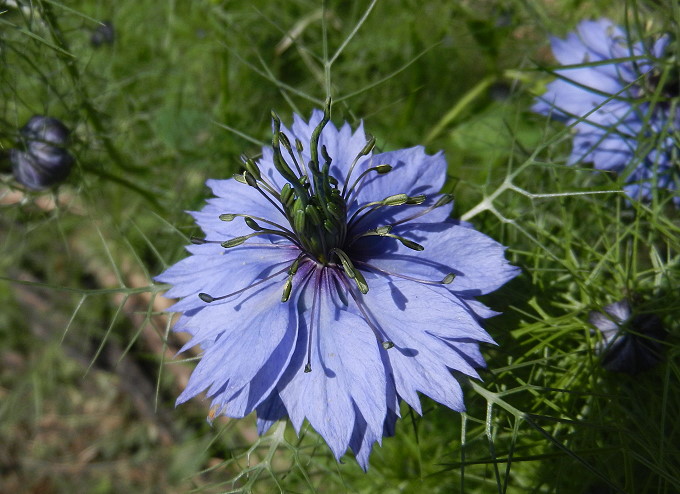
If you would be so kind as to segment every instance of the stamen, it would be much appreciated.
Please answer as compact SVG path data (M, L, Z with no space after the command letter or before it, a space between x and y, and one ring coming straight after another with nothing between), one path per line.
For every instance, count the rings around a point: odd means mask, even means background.
M302 155L302 151L304 150L304 146L300 140L296 138L295 145L298 158L299 161L302 165L303 170L304 168L304 172L303 177L309 176L309 172L306 166L306 164L304 159Z
M294 276L297 272L299 267L300 260L304 257L305 253L301 253L292 263L288 270L288 277L285 282L281 302L288 302L292 289L292 281Z
M286 250L295 249L300 249L299 245L294 246L287 244L281 244L259 243L244 243L238 246L241 247L254 247L260 249L260 248L283 249L288 249ZM218 244L222 245L223 241L207 240L204 239L201 244ZM194 243L197 245L199 243Z
M359 309L366 323L373 332L376 339L386 351L394 346L394 343L386 338L387 335L375 324L374 324L362 303L354 293L346 280L341 276L337 276L337 277L347 290Z
M289 249L296 248L287 244L283 245L279 244L266 244L262 243L246 244L244 243L239 246L250 246L260 248L270 248ZM208 240L193 236L190 239L192 244L198 245L209 244L223 244L225 241L212 240Z
M307 240L313 245L313 250L316 251L320 246L321 252L325 253L327 249L325 236L322 230L322 214L314 204L310 204L305 207L304 214L305 221L309 220L312 225L316 228L316 234ZM322 262L326 261L323 259L318 259ZM296 229L296 231L300 232L304 231ZM321 245L318 245L319 241Z
M359 177L355 181L351 187L345 193L347 182L343 188L342 196L346 201L349 204L352 193L360 182L371 172L376 172L380 175L386 174L392 170L392 166L387 164L382 164L370 168L361 173Z
M318 208L311 204L308 204L305 209L306 216L310 218L313 224L317 226L321 225L322 221L321 218L321 214L318 209Z
M394 226L405 223L429 213L435 209L443 206L448 204L453 201L453 196L450 194L443 194L435 203L435 204L408 217L393 223L391 223L391 226Z
M304 232L304 229L306 221L306 215L304 210L300 209L295 211L293 219L293 223L295 231L300 232Z
M281 190L279 195L281 204L286 208L289 208L292 204L294 200L294 192L290 184L291 183L286 183Z
M445 276L445 278L440 282L443 284L449 284L453 282L455 278L456 275L454 273L450 273Z
M410 196L406 194L397 194L378 201L370 202L357 209L350 218L348 222L348 227L354 226L373 212L383 207L388 207L404 205L416 205L420 204L426 200L426 195ZM363 215L357 218L357 217L364 209L369 209Z
M286 134L280 131L279 136L280 142L289 154L292 159L299 177L301 177L304 175L298 162L295 156L290 142Z
M290 268L286 267L274 273L269 276L251 284L241 289L226 295L218 297L214 297L206 293L201 292L198 295L200 299L207 303L211 303L215 301L222 300L244 292L265 282L270 280L275 277L283 273Z
M246 170L245 172L244 170L243 176L246 182L246 184L252 187L260 189L259 188L259 184L258 186L257 180L251 173Z
M273 196L277 196L278 194L274 185L269 182L262 176L258 166L252 159L244 155L241 155L241 159L244 164L245 171L252 175L255 181L249 181L244 173L243 178L246 184L253 186L253 184L259 182L263 188Z
M280 148L280 139L282 134L281 130L281 120L275 112L272 112L272 117L274 124L274 131L272 140L273 156L274 166L292 186L300 199L306 204L308 200L307 192L300 183L299 179L284 160Z
M249 158L242 154L241 158L244 164L245 169L253 176L259 181L263 179L262 178L259 168L253 160Z
M449 273L440 281L425 280L416 278L410 276L397 273L393 272L380 268L368 263L361 261L356 261L355 260L356 264L360 264L372 270L385 274L420 283L430 285L445 285L449 284L453 282L456 276L454 273Z
M368 155L372 152L374 148L376 143L376 139L372 136L371 136L364 147L357 155L354 159L350 167L346 176L342 192L342 196L346 198L346 189L354 169L360 158ZM354 185L359 181L364 174L362 174L357 180ZM353 185L352 189L355 187Z
M369 292L369 288L362 273L354 267L353 263L344 251L338 248L334 248L330 250L337 255L341 262L343 268L348 277L354 280L359 290L363 295Z
M256 231L262 231L263 229L252 217L248 216L244 216L244 220L247 226L253 230Z
M251 218L251 219L263 222L276 227L281 230L289 234L294 236L294 233L287 228L275 222L268 220L264 218L243 214L238 214L227 213L219 215L219 219L223 221L228 222L233 221L237 217Z
M327 210L333 217L333 219L342 224L346 221L346 217L345 212L341 210L339 206L333 202L327 204Z
M292 291L292 276L289 276L284 284L284 287L281 299L281 302L286 302L288 301Z
M267 235L269 234L283 237L289 240L299 247L301 247L296 238L282 231L275 230L269 229L261 229L261 231L257 231L253 233L241 236L225 241L221 242L221 246L226 249L234 247L243 244L247 240L251 238L256 236Z
M323 271L319 272L321 273L317 273L317 281L315 287L311 310L310 325L308 337L307 356L307 362L304 369L304 373L309 373L312 371L311 362L312 340L314 324L315 320L315 313L317 309L317 304L321 289L321 281L319 278L323 275Z
M249 172L245 171L243 174L243 178L246 184L254 188L284 216L286 215L282 208L263 191L257 183ZM269 191L272 195L277 197L280 201L280 194L275 192Z
M387 225L383 227L379 227L374 230L370 230L363 233L354 237L349 241L347 245L350 246L360 238L370 236L377 236L394 238L400 242L406 247L416 251L423 251L424 247L417 243L402 236L396 235L388 232L392 229L391 225Z
M272 139L273 157L275 167L286 179L292 183L296 181L297 177L283 158L280 149L281 146L280 141L282 133L281 130L281 119L273 110L271 114L274 125L274 130Z
M336 294L343 304L344 306L348 306L349 304L347 298L343 292L339 282L338 280L339 276L332 276L331 279L333 283L334 287L336 291Z

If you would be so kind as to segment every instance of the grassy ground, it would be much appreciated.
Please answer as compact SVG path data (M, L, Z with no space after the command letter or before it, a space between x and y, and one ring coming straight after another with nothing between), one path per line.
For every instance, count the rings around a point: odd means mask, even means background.
M670 0L627 2L616 1L484 0L399 0L364 2L288 0L282 1L71 1L0 2L0 153L12 146L19 128L35 113L58 117L72 129L76 168L65 185L39 194L18 187L5 169L0 179L0 492L68 493L168 492L423 492L670 493L680 491L680 370L677 365L680 310L680 219L666 196L647 204L628 204L616 176L593 172L589 165L564 167L570 149L569 130L527 110L550 78L549 34L565 35L583 18L637 19L651 30L677 30L680 13ZM209 405L198 398L176 409L173 404L195 364L196 354L175 355L183 339L171 333L162 286L153 285L150 278L183 257L189 235L200 233L184 210L199 209L207 195L206 178L229 178L239 167L239 154L255 155L268 138L272 108L286 120L320 106L328 93L334 97L334 122L363 123L384 150L425 144L430 152L444 149L450 166L447 187L456 197L455 214L510 247L508 255L524 274L484 301L505 314L489 321L487 328L500 346L483 348L490 368L465 388L468 413L460 415L425 399L423 418L403 408L396 435L374 451L366 475L349 455L338 465L323 441L308 427L299 439L285 423L258 439L253 419L205 421ZM635 298L641 312L659 314L669 332L664 362L636 377L605 372L594 351L597 338L588 322L588 313L625 297ZM111 21L116 30L114 43L94 47L89 40L100 21Z

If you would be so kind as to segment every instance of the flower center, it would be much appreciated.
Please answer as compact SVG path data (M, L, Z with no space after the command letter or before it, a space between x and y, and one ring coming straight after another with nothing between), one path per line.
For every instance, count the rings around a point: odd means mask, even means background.
M347 232L347 208L345 199L338 188L338 181L330 175L331 158L327 152L325 146L320 147L324 163L320 168L318 145L321 132L329 120L330 115L326 111L324 118L314 131L310 144L311 160L305 165L303 155L303 144L297 140L293 149L286 135L280 131L280 119L274 114L275 129L273 141L274 159L275 166L288 182L278 196L284 212L303 251L318 263L325 266L330 262L334 250L343 246ZM283 156L282 146L296 167L296 172L292 170Z
M240 216L253 232L218 243L226 249L243 244L252 237L263 235L283 237L298 247L301 253L288 268L277 272L270 277L289 272L283 290L282 301L287 301L291 293L293 280L302 262L315 262L319 269L328 268L336 272L344 272L348 280L353 281L360 292L366 294L369 288L362 273L354 264L359 262L362 268L429 284L447 284L452 282L454 274L449 274L442 281L419 280L382 270L365 262L351 259L348 253L355 242L364 237L391 237L413 251L422 251L424 247L413 241L391 232L394 227L408 222L450 202L452 196L442 195L433 204L397 221L357 233L357 226L366 218L382 208L409 205L419 205L426 201L426 195L410 196L404 193L392 195L379 200L362 204L348 217L348 208L361 188L367 175L372 174L384 175L392 170L392 165L381 164L367 168L350 182L355 167L362 157L370 155L375 147L375 139L369 139L350 165L341 187L337 179L330 174L332 160L324 145L318 146L322 131L330 120L330 104L329 100L322 119L312 133L309 144L309 161L303 158L304 145L297 138L293 146L285 133L281 131L281 120L273 113L274 131L272 145L274 166L287 182L280 190L262 175L258 166L251 158L242 157L246 171L233 177L239 182L254 188L287 219L288 225L281 225L268 219L245 214L227 213L220 215L220 219L229 222ZM208 303L235 295L239 292L217 297L204 293L199 294L200 298ZM205 239L191 238L194 243L207 243Z

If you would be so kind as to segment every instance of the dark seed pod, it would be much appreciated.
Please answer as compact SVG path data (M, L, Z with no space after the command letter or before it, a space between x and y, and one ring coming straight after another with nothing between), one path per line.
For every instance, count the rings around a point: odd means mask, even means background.
M13 169L13 173L17 181L27 187L34 190L42 190L65 180L69 174L74 161L73 157L64 147L67 143L70 132L64 124L58 120L50 117L34 116L29 121L20 131L24 150L14 149L10 150L10 159Z
M90 41L93 47L97 48L105 44L113 44L115 37L115 32L113 24L109 21L104 21L98 25L93 31L90 38Z
M62 147L66 145L70 134L69 130L62 122L55 118L37 115L31 118L20 131L22 138L27 142L28 146L38 146L44 144L53 146Z
M590 322L602 333L602 341L595 349L601 357L601 363L604 368L613 372L623 372L633 375L646 370L654 366L661 360L666 332L659 317L653 314L632 315L630 305L624 300L609 305L604 308L605 314L593 311L590 315Z

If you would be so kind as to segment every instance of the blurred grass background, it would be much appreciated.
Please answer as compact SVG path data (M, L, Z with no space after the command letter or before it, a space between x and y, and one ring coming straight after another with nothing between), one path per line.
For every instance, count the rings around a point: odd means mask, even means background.
M582 167L563 167L570 149L569 130L527 110L552 76L538 66L553 66L547 36L564 35L584 18L636 19L652 32L678 32L680 14L672 1L431 0L329 1L98 1L0 1L0 154L14 145L20 128L34 113L60 118L72 131L76 166L66 185L38 194L16 186L7 168L0 174L0 492L62 493L173 492L441 492L680 493L680 408L678 356L680 221L667 198L629 206L617 177ZM306 116L323 101L328 90L334 98L334 122L362 120L384 150L425 144L431 153L443 148L450 165L447 188L456 196L455 214L510 247L508 255L524 274L484 301L505 313L486 324L499 346L483 348L489 364L483 382L466 385L467 414L460 415L425 399L423 418L405 408L395 436L374 450L366 475L348 454L340 465L311 428L299 438L284 425L258 440L253 418L207 424L208 403L197 399L175 410L174 403L195 363L195 353L176 357L182 336L171 334L161 287L150 279L183 256L189 235L200 233L184 211L199 209L207 196L206 178L228 178L238 169L241 152L254 157L269 138L271 109L290 122L294 111ZM655 369L635 377L604 372L593 349L598 339L587 322L589 312L626 297L636 299L640 311L659 314L670 333L664 362ZM92 46L91 36L105 20L115 27L114 43Z

